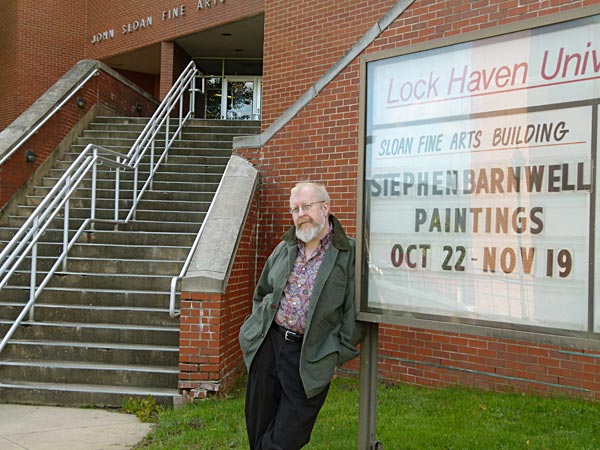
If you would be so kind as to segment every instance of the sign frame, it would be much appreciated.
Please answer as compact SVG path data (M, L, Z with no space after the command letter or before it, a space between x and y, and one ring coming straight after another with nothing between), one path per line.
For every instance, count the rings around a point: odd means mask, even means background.
M600 14L600 4L549 16L517 22L489 30L469 33L445 39L435 40L360 56L360 86L357 201L357 262L356 266L357 300L357 318L362 321L378 324L391 324L456 333L462 333L490 337L533 341L539 343L596 350L600 350L600 332L581 331L543 326L518 325L513 323L430 314L370 307L368 297L368 273L367 266L368 246L367 219L370 212L365 202L367 139L367 108L368 102L367 81L368 65L380 61L407 55L414 55L432 50L498 37L506 36L523 31L595 16ZM590 267L588 285L590 298L594 297L594 257L594 248L596 239L594 221L596 214L596 153L598 149L598 143L593 141L591 155L593 167L591 178L592 188L590 194L589 215ZM590 300L588 310L588 316L600 315L600 307L596 305L596 312ZM597 113L600 101L594 97L595 105L591 107ZM537 108L526 108L526 111L535 111ZM600 135L600 130L596 130L594 135Z

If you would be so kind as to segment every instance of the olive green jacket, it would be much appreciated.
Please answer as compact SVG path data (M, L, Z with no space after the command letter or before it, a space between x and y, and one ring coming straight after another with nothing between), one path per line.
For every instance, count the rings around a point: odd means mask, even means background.
M355 289L355 240L346 236L338 220L330 214L333 227L332 242L325 255L317 275L311 299L300 358L300 374L307 397L312 397L323 391L332 379L336 366L340 366L358 355L357 345L360 339L361 331L355 319L355 305L354 301ZM246 319L240 330L239 339L246 366L249 368L273 321L289 275L296 259L298 248L294 226L285 235L269 257L266 263L254 293L252 314Z

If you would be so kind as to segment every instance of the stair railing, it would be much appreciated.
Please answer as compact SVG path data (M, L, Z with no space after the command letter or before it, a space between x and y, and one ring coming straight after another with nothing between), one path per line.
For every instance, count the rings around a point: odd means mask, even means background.
M119 189L115 189L115 213L114 220L118 223L126 223L135 218L138 203L147 189L152 187L152 181L157 168L166 160L172 144L175 140L180 138L182 129L186 121L193 116L195 108L195 86L198 70L192 60L171 88L167 95L141 133L126 156L126 163L134 172L133 195L133 204L123 221L119 221ZM165 134L164 141L164 147L159 159L155 162L155 151L158 132L164 129ZM146 159L150 162L148 176L141 188L139 188L139 174L140 166ZM178 127L172 131L171 120L173 111L176 106L179 106L178 117ZM184 103L184 96L186 92L190 92L189 103L189 108L185 116L183 115ZM119 180L119 169L117 169L117 184Z
M30 268L29 299L19 315L14 322L0 344L0 353L24 318L29 312L29 320L34 321L34 303L60 266L66 269L67 254L81 235L95 219L96 207L96 197L97 165L104 164L113 167L127 167L117 161L121 154L89 143L26 221L0 254L0 274L4 274L0 282L0 289L2 289L24 261L29 258ZM59 219L62 212L63 228L62 250L54 263L45 276L38 272L38 245L42 237L55 219ZM73 236L69 239L69 221L70 201L74 192L88 179L91 173L91 197L89 217L83 221ZM38 275L44 276L38 285Z
M129 222L135 215L135 211L142 195L151 184L155 173L161 163L165 161L172 143L181 133L184 123L194 114L195 78L198 71L192 61L177 80L126 156L93 144L88 144L82 152L65 172L43 201L38 205L0 254L0 290L4 288L23 262L30 259L29 299L0 343L0 353L28 313L29 321L34 321L34 307L36 300L61 266L65 272L69 251L84 231L93 229L95 222L106 221L96 218L97 184L97 167L104 164L115 169L114 221L116 224ZM60 219L62 214L63 224L62 250L45 276L38 272L38 243L53 221ZM82 187L87 180L91 181L89 214L70 239L70 202L76 190ZM124 220L119 221L120 173L123 170L134 171L133 203ZM157 134L164 128L165 137L164 148L159 159L154 161ZM149 159L149 171L144 185L138 190L139 167ZM179 104L178 119L178 127L171 131L170 121L173 110ZM186 91L190 93L188 112L183 116Z

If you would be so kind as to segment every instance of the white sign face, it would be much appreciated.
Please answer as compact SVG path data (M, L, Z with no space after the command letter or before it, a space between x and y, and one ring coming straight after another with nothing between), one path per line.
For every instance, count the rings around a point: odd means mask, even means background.
M600 211L593 192L600 95L600 49L600 21L592 17L548 27L367 63L367 96L364 192L366 217L364 222L366 293L366 311L442 320L462 319L519 326L580 331L600 331L600 301L593 301L593 291L600 292L593 270L599 244L593 235L594 211Z

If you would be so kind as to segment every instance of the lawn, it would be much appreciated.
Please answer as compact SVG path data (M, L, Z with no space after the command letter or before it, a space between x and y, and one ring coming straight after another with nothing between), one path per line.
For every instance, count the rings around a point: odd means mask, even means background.
M600 403L569 398L548 398L532 395L497 393L462 388L432 389L403 384L378 386L377 437L383 444L385 450L511 450L515 449L558 450L600 450ZM156 428L136 449L192 449L196 450L247 449L243 415L244 387L240 386L225 398L203 400L174 410L168 409L159 411ZM357 450L359 384L356 380L337 378L333 383L329 395L317 421L308 450Z

